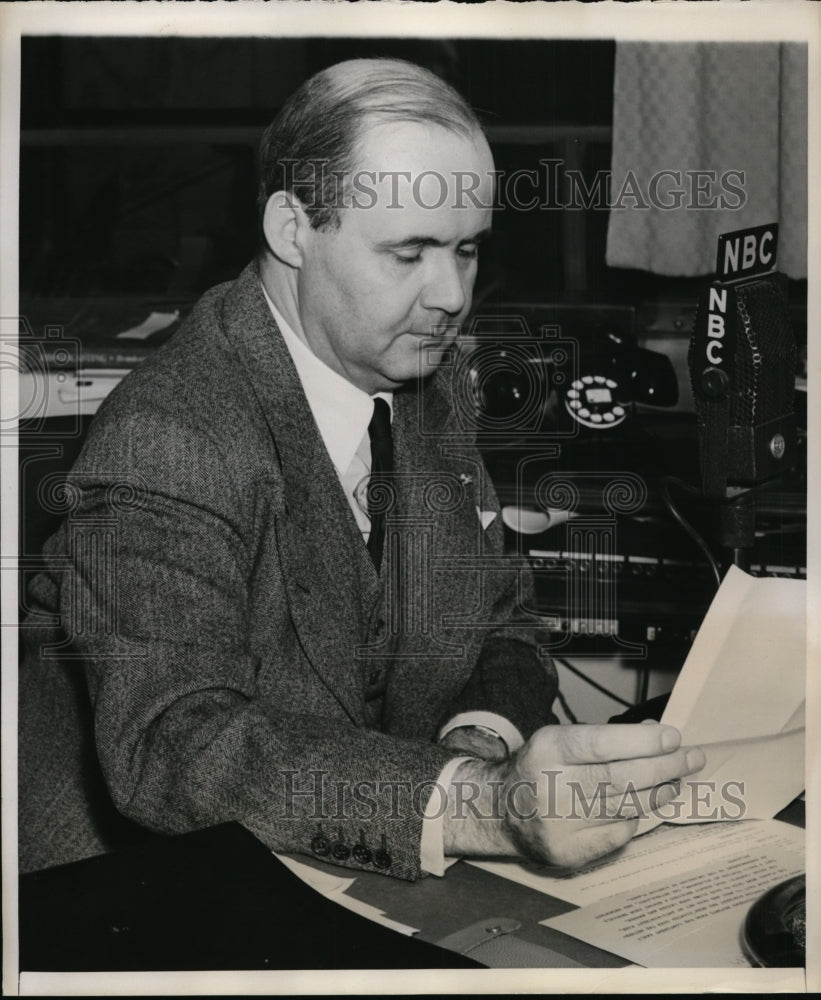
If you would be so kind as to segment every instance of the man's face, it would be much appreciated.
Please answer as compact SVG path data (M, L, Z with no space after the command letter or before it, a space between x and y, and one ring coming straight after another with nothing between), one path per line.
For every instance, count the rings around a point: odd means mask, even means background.
M431 336L449 344L469 308L476 274L479 240L490 230L493 160L486 142L480 134L471 141L437 126L408 123L374 125L364 131L359 147L357 182L339 212L340 226L333 230L304 232L303 260L298 279L298 307L303 331L314 352L328 365L367 393L390 389L431 371L436 363L429 358Z

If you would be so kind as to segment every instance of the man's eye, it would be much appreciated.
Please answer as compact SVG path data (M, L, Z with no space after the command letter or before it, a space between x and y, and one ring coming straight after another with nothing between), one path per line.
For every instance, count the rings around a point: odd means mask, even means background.
M478 244L467 244L459 247L457 252L462 258L470 260L474 259L478 257Z
M394 256L397 261L404 264L412 264L418 262L421 258L421 253L417 253L409 255L394 253Z

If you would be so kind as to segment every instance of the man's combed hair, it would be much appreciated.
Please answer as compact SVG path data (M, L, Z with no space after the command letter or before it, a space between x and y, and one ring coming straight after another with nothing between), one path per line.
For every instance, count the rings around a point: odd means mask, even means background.
M263 135L260 150L260 182L258 200L260 221L270 194L280 190L292 193L300 199L314 229L338 226L339 212L350 175L356 167L359 137L366 126L392 122L414 122L438 125L470 139L481 130L481 124L469 105L450 85L426 69L406 61L394 59L359 59L336 64L311 77L292 95Z

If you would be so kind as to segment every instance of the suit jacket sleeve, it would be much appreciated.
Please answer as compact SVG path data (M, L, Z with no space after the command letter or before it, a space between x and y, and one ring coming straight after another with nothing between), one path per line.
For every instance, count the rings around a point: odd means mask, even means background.
M423 812L440 770L453 754L433 744L390 737L311 710L309 703L271 704L257 695L258 658L247 648L248 623L252 614L248 584L255 554L248 540L260 498L247 489L247 470L205 426L190 426L174 412L153 408L135 415L129 406L112 405L94 427L71 479L80 501L71 519L72 571L61 589L62 614L71 635L73 653L85 666L92 703L98 756L113 800L123 814L154 830L168 834L237 819L275 850L309 852L317 834L350 849L361 841L372 857L363 865L352 854L333 857L338 864L374 870L376 850L383 847L391 863L379 867L388 874L410 879L420 876L419 853ZM117 483L138 483L129 497L121 496ZM100 524L115 542L101 548Z

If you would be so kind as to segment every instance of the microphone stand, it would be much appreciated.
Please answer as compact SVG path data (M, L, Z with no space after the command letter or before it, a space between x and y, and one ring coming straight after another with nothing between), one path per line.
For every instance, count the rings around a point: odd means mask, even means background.
M725 491L725 497L719 508L719 543L726 549L731 550L733 564L745 571L749 571L750 559L750 552L755 540L756 503L753 490L745 488L729 487Z

